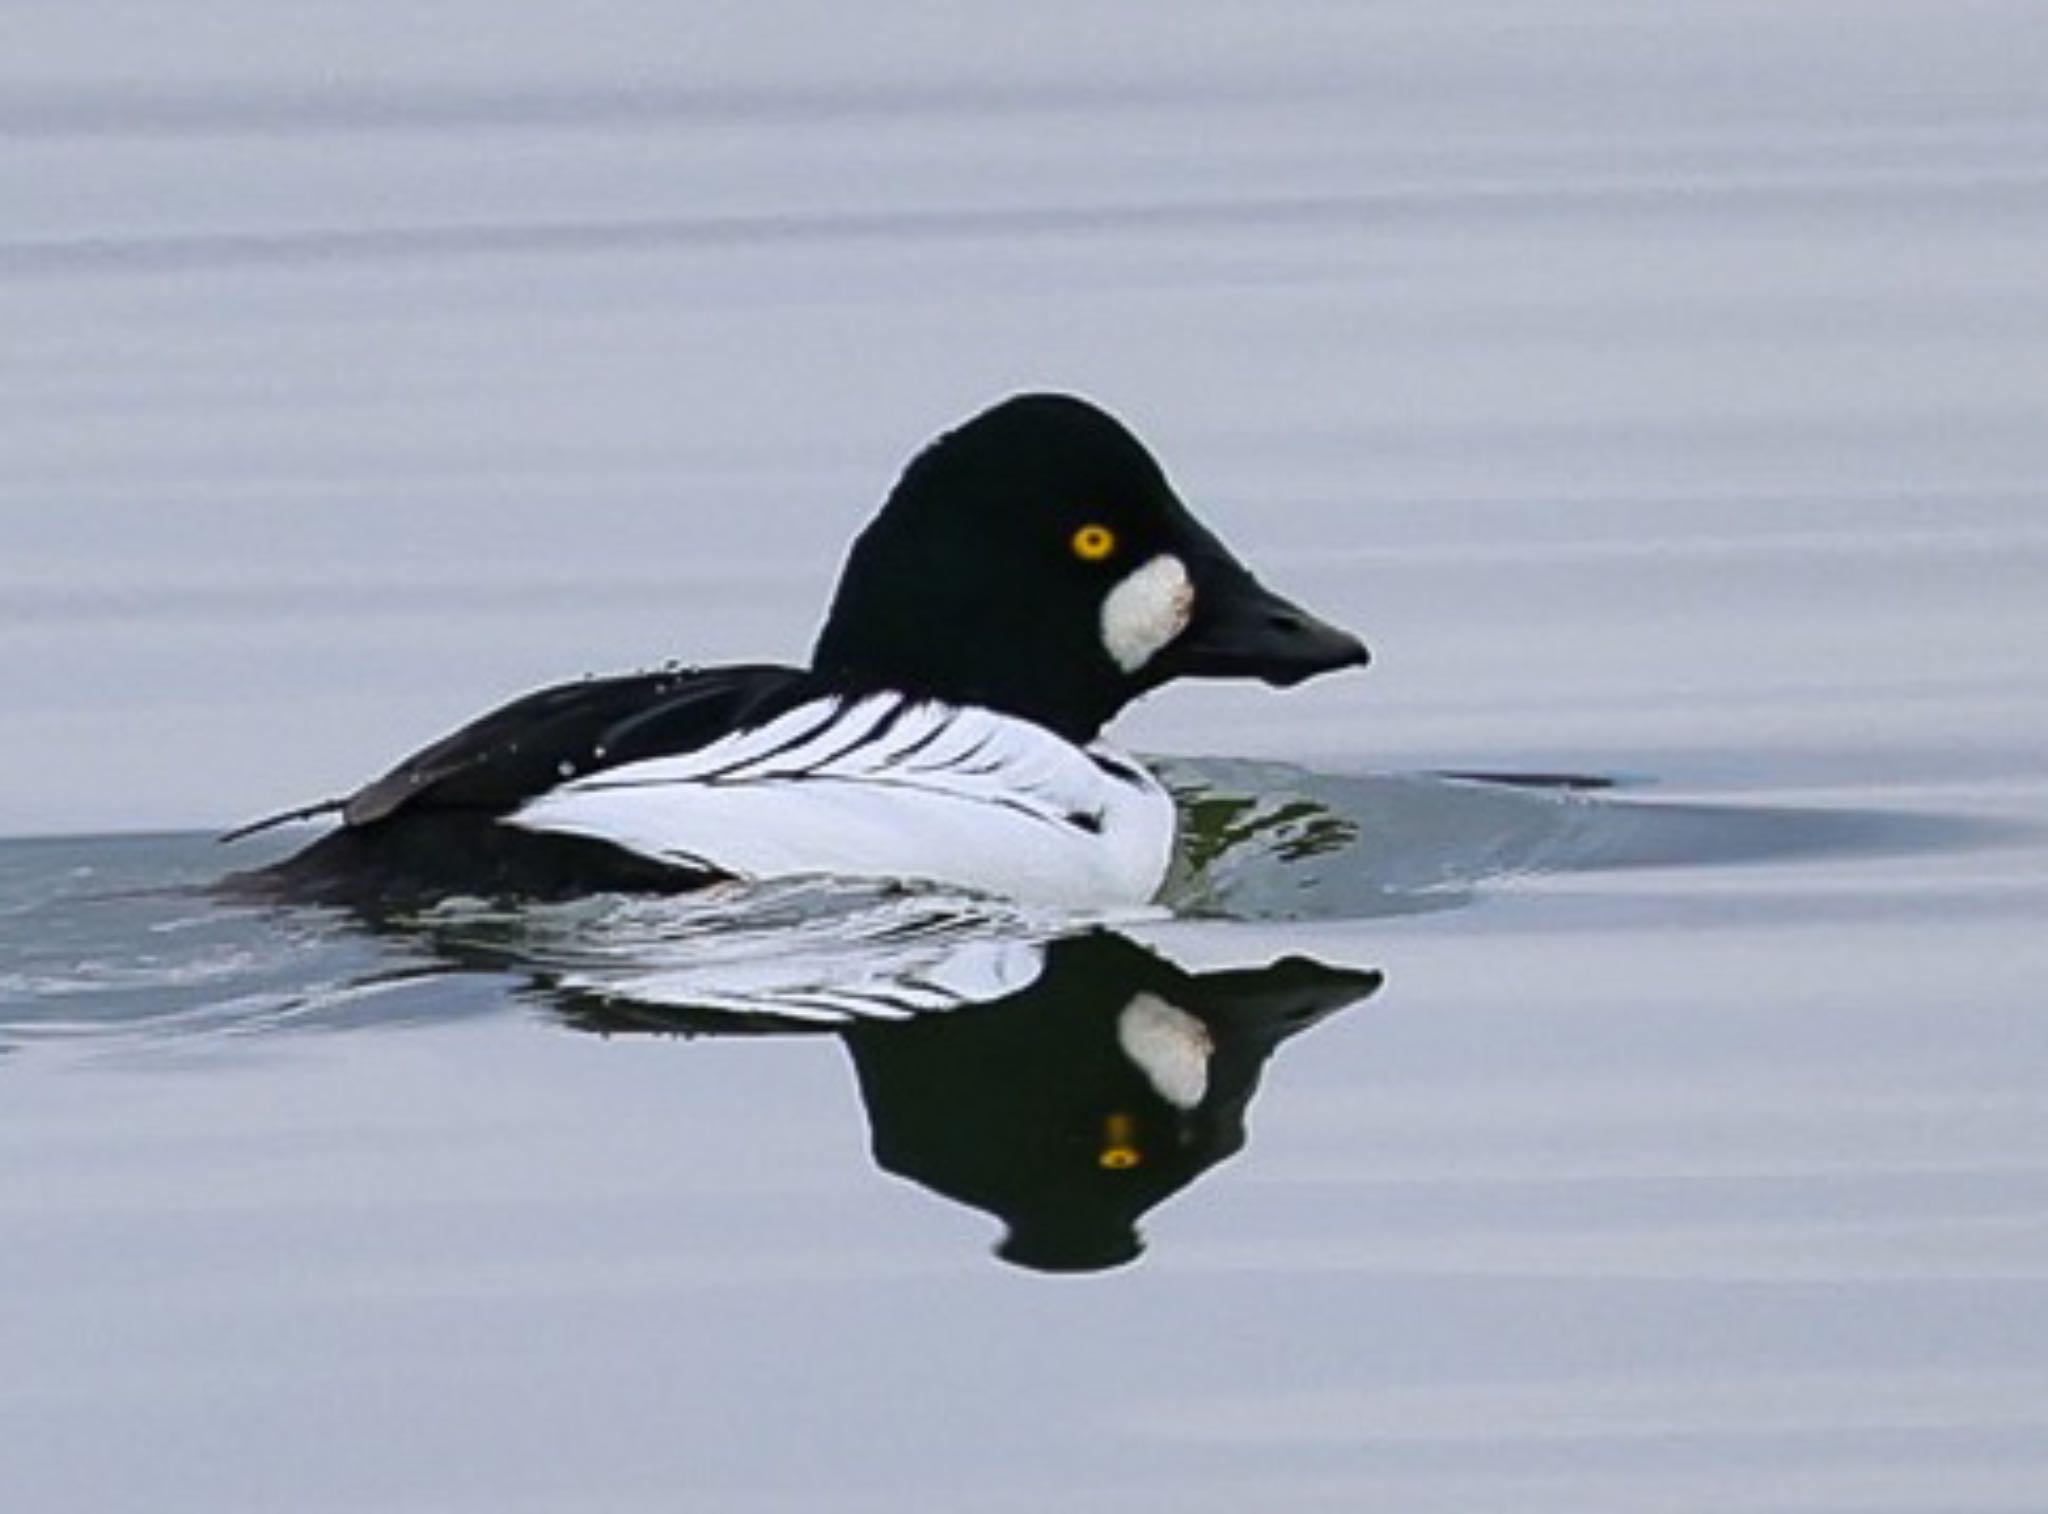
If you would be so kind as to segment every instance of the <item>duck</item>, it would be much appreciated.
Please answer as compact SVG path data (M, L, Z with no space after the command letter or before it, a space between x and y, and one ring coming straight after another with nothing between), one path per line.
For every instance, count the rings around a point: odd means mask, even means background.
M1149 904L1167 878L1177 833L1173 797L1143 763L1102 740L1102 729L1130 703L1179 678L1253 678L1281 688L1370 660L1363 641L1267 588L1184 504L1153 455L1124 424L1086 398L1052 392L1012 395L942 434L912 459L849 551L807 665L671 666L558 684L510 701L418 751L353 793L265 817L222 838L236 840L287 822L329 817L339 822L293 857L241 877L267 893L362 906L411 906L451 896L565 898L600 892L679 892L724 882L821 876L956 888L1036 904L1105 909Z

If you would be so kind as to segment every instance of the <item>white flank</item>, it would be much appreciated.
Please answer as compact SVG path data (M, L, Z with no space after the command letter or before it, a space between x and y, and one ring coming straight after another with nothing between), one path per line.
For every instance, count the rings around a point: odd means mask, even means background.
M1139 566L1115 586L1104 599L1101 614L1101 637L1111 657L1125 672L1135 672L1186 629L1193 615L1195 592L1183 562L1172 554L1162 554Z
M1207 1026L1197 1017L1149 993L1136 995L1120 1013L1117 1023L1118 1042L1125 1055L1140 1069L1161 1098L1184 1112L1199 1106L1208 1089L1208 1063L1215 1047Z
M811 874L933 881L1025 901L1093 908L1149 903L1164 879L1174 836L1174 808L1166 790L1133 762L1097 747L1129 777L1112 776L1086 752L1036 724L987 711L882 694L849 701L822 699L690 753L628 764L562 784L526 804L506 821L523 829L595 837L651 858L757 879Z

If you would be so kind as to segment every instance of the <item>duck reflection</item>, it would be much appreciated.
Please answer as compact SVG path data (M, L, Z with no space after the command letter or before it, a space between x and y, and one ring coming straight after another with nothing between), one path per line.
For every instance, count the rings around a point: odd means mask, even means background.
M569 1024L594 1032L712 1033L810 1027L829 1017L852 1059L868 1118L873 1159L884 1170L999 1218L1008 1229L996 1252L1004 1261L1045 1272L1091 1272L1131 1263L1144 1249L1138 1222L1146 1212L1245 1145L1247 1113L1268 1058L1288 1038L1378 989L1382 975L1287 957L1262 967L1191 973L1122 935L1101 928L1028 947L1013 942L956 972L954 987L929 966L904 979L897 994L869 984L852 993L796 995L785 1005L762 999L664 1003L553 984L550 997ZM995 987L989 998L957 986L960 978Z

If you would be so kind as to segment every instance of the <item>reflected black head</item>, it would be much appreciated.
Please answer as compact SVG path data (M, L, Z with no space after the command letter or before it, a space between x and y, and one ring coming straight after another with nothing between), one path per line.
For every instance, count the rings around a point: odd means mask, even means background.
M1014 1264L1044 1272L1091 1272L1127 1264L1144 1249L1137 1224L1144 1213L1243 1146L1246 1113L1266 1060L1287 1037L1378 988L1381 975L1290 958L1259 968L1192 975L1121 935L1097 930L1052 943L1040 979L1006 1000L909 1023L854 1027L844 1033L866 1104L876 1161L887 1170L1002 1218L1008 1231L996 1254ZM1170 1099L1132 1048L1130 1010L1142 995L1208 1043L1201 1089L1192 1101Z
M1100 409L1071 395L1033 394L1007 400L941 437L909 465L880 514L854 543L812 659L818 671L853 683L887 686L1021 714L1076 740L1087 740L1129 700L1177 675L1254 676L1285 683L1366 658L1361 644L1266 591L1180 502L1155 459L1127 429ZM1158 569L1111 604L1111 596L1139 570L1164 558L1178 566Z

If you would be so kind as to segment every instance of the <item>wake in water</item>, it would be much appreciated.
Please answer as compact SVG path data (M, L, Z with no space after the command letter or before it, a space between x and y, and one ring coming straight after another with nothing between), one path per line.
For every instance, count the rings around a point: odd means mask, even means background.
M34 841L0 844L0 1045L115 1035L176 1038L437 1019L501 1007L515 989L657 1006L674 1029L691 1010L694 1029L824 1028L959 1008L1015 992L1043 943L1081 931L1175 917L1212 921L1362 921L1457 908L1517 877L1660 866L1723 866L1844 853L1883 853L1978 844L1989 838L1972 821L1877 812L1664 803L1612 790L1603 779L1563 776L1337 775L1266 762L1172 759L1155 764L1181 806L1182 854L1157 911L1111 920L927 888L816 880L724 885L677 897L602 895L565 905L465 900L389 915L221 900L221 850L197 836Z

